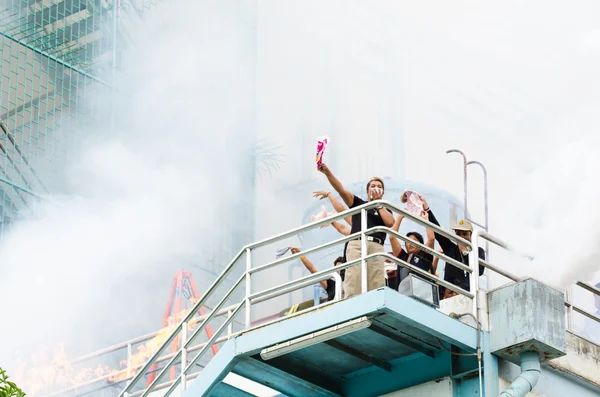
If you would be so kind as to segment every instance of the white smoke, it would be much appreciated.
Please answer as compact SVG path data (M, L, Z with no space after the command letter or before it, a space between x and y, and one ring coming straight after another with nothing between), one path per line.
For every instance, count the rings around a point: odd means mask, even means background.
M589 16L599 11L599 3L579 2L571 7L557 1L520 3L510 1L474 6L468 2L436 4L434 14L428 6L413 3L403 8L398 24L408 37L404 42L406 93L407 174L410 179L422 180L462 196L462 173L460 156L443 154L448 149L462 149L470 160L479 160L488 167L491 232L537 259L533 262L523 262L513 256L505 257L501 250L493 250L491 261L521 276L528 275L562 287L576 279L594 280L595 262L600 255L598 244L598 213L594 203L600 199L600 190L594 179L599 170L598 155L600 144L598 139L600 106L597 94L600 84L596 72L600 66L600 53L598 49L598 22ZM469 166L469 209L477 221L483 223L483 187L480 169Z
M469 2L435 3L385 1L367 2L329 1L289 2L274 1L248 2L243 16L236 2L181 2L182 7L161 8L160 22L145 23L138 33L137 48L127 54L128 72L119 78L117 130L111 135L107 128L94 132L95 140L68 174L74 196L57 199L59 206L42 206L38 219L21 224L0 246L1 297L22 296L20 304L7 309L16 324L28 323L32 311L44 329L13 327L2 329L2 338L25 344L27 336L46 341L64 336L92 340L97 344L117 342L104 340L108 327L139 335L140 324L152 331L166 298L155 293L171 276L163 265L178 260L192 261L204 254L202 248L222 239L213 229L225 213L248 193L237 190L237 159L253 142L239 131L256 128L259 137L282 143L285 160L279 175L259 180L257 233L263 238L297 225L312 188L325 181L313 166L315 138L324 134L333 138L324 159L345 184L379 174L418 180L462 196L460 166L445 159L444 150L457 147L489 167L491 232L536 257L535 263L504 262L499 254L491 259L519 275L530 275L557 285L593 277L597 252L600 190L594 181L598 171L598 101L600 60L596 2L569 3L545 1L480 4ZM477 219L482 219L481 199L471 197L471 209ZM480 193L481 183L472 171L471 192ZM254 82L256 76L256 103L248 103ZM247 33L256 23L256 41ZM248 116L256 105L256 119Z
M598 102L600 58L598 34L600 26L593 17L600 5L591 1L567 5L558 1L498 2L475 6L470 1L431 4L389 1L370 3L334 1L322 2L306 1L299 5L265 1L259 5L259 90L262 101L257 114L262 136L275 136L289 130L297 151L290 152L282 172L289 182L300 168L305 178L323 179L305 159L312 154L315 137L325 134L333 138L324 159L342 182L348 183L378 175L422 181L462 197L462 173L459 156L445 156L446 149L462 149L470 160L481 160L488 168L491 232L537 258L534 263L505 258L501 250L493 250L492 261L521 276L530 275L559 286L576 279L593 280L594 262L585 258L596 257L597 214L591 203L600 199L600 191L591 181L597 171ZM476 220L483 224L483 186L480 170L469 166L469 209ZM564 233L573 235L567 244ZM561 250L551 259L544 256Z
M96 114L103 122L86 133L90 138L62 177L72 194L41 203L35 208L33 219L18 223L0 244L0 313L11 320L0 330L2 342L0 357L7 361L20 349L37 349L42 344L66 343L71 355L80 354L160 328L171 280L177 270L190 264L206 268L214 254L226 249L233 229L245 231L253 227L245 218L233 219L233 211L254 193L241 187L241 174L251 161L251 153L255 140L253 126L255 98L250 87L255 54L246 45L247 35L253 31L236 20L251 11L246 9L194 3L185 9L166 7L156 10L160 20L148 20L137 33L136 47L127 50L124 71L119 74L117 92L100 100L116 102L115 131L110 130L110 114ZM206 285L206 273L195 272L199 286Z
M566 287L577 281L592 281L597 279L600 235L600 211L597 206L600 196L600 188L597 182L597 177L600 170L600 119L598 115L599 106L589 106L574 114L569 115L565 123L558 123L549 130L549 140L555 129L559 138L550 144L548 149L540 156L532 171L524 175L506 196L507 200L503 208L507 216L499 229L518 250L534 257L532 262L518 261L508 265L514 269L562 288Z

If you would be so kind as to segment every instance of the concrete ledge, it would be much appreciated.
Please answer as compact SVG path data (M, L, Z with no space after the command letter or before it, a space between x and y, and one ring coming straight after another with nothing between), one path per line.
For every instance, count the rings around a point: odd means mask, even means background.
M568 332L567 333L567 355L548 362L548 366L554 369L577 377L600 388L600 346L597 345L585 339Z

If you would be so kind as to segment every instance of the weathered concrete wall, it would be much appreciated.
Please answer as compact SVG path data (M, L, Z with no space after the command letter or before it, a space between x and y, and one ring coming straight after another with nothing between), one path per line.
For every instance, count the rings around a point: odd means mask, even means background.
M567 332L567 355L563 357L549 361L548 366L552 369L572 375L591 383L600 388L600 346L599 346L569 332Z
M525 351L535 351L546 360L564 356L566 348L565 331L566 331L564 293L546 285L534 279L528 278L516 283L508 284L487 294L488 303L490 334L490 350L497 355L518 364L520 360L521 353Z

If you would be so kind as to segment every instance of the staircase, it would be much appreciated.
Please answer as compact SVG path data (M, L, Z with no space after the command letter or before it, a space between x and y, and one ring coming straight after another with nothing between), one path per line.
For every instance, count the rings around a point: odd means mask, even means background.
M266 264L253 260L257 251L308 230L382 204L421 224L435 228L440 233L454 239L452 234L414 217L388 202L372 202L329 218L244 247L229 264L145 366L141 368L122 392L121 396L144 397L160 390L162 395L167 396L174 392L197 396L233 395L247 392L231 390L232 386L224 381L227 375L233 373L266 386L288 396L327 396L378 395L440 377L456 375L456 365L465 373L477 372L477 359L465 359L453 366L452 351L475 355L478 349L477 330L413 299L386 288L366 292L349 300L341 300L339 289L334 300L293 314L272 316L262 323L253 321L252 310L258 304L332 277L337 279L336 286L342 285L337 270L366 265L365 261L379 255L396 262L401 262L388 254L375 254L259 291L253 282L257 274L282 265L296 258L336 246L342 246L345 242L382 229L402 240L407 239L385 227L365 230ZM179 351L165 364L161 364L161 370L149 385L145 381L148 371L167 347L178 338L181 344ZM190 334L189 322L198 308L217 300L211 311ZM213 336L199 348L189 351L195 339L210 323L214 331ZM422 274L440 284L455 290L471 301L475 295L427 274ZM221 289L223 280L233 274L240 274L228 290ZM206 354L214 344L219 344L219 353L207 361ZM419 376L400 376L416 368L424 368ZM243 327L232 332L231 324L239 319ZM174 368L177 374L173 380L166 379ZM406 263L401 263L419 273L425 273ZM372 391L366 395L364 389L367 384ZM477 315L477 305L473 304L473 314ZM223 308L228 306L227 315L223 315ZM477 290L475 277L472 289ZM423 245L425 251L432 251Z
M350 397L383 396L497 396L500 388L499 359L518 363L519 349L533 349L540 352L540 362L566 355L563 347L551 348L537 340L524 344L492 349L504 341L501 327L496 330L495 339L490 335L486 292L479 289L477 277L471 277L470 292L450 284L386 253L373 254L294 280L267 288L257 288L256 275L302 256L342 245L348 241L382 230L404 241L408 239L385 227L377 227L350 235L288 257L265 263L254 259L258 251L303 232L359 212L366 217L366 210L383 205L457 242L456 236L385 201L375 201L311 224L244 247L229 264L196 304L191 313L210 302L211 311L188 333L193 313L183 319L159 349L131 380L118 397L133 397L181 395L186 397L263 395L251 388L231 383L232 376L268 387L267 395L295 396L346 396ZM311 306L297 312L285 310L257 321L252 311L261 303L332 277L341 285L337 271L355 266L366 268L366 261L376 256L382 256L419 274L433 283L456 291L459 295L441 302L441 307L425 303L424 295L407 296L385 287L366 292L366 282L361 295L342 300L339 288L333 301ZM510 281L520 281L517 277L473 255L468 267L411 240L423 250L469 272L480 263L489 270L503 275ZM546 312L556 321L564 321L560 313L564 295L550 288L540 287L532 291L549 291L555 300L551 310L538 310L541 325L552 324ZM507 249L506 243L486 233L475 230L472 237L472 246L477 247L480 238ZM180 340L180 349L166 362L157 359L174 340ZM210 324L216 331L207 342L194 346L194 339ZM151 366L159 361L160 370L151 383L146 382ZM507 284L506 290L517 290L532 283L528 280ZM223 288L223 279L235 273L233 287ZM506 299L494 298L494 310L498 313ZM550 331L564 341L560 323ZM218 353L211 358L206 354L214 344L219 346Z

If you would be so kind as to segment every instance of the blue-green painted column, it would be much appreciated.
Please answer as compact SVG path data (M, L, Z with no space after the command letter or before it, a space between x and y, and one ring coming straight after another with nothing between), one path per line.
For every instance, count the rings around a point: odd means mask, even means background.
M481 397L480 394L479 377L473 377L475 378L455 380L453 387L453 397Z
M499 389L498 360L496 356L492 355L490 351L489 334L488 332L482 332L482 339L483 368L484 394L485 397L496 397L499 393Z

